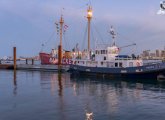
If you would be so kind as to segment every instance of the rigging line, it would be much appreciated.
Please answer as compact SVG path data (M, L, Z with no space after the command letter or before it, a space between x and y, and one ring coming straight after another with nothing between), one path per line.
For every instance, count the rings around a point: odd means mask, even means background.
M60 43L59 39L60 40L59 34L56 35L56 40L58 40L56 45L55 43L55 48L59 49L58 48L58 46Z
M87 30L88 24L87 22L85 32L84 34L83 41L86 41ZM87 47L85 47L85 43L87 42L83 42L82 47L82 49L85 48L87 49Z
M67 47L67 42L65 38L65 33L63 33L63 39L64 41L63 41L64 45L63 45L63 48L61 49L66 50ZM65 45L65 47L64 46ZM65 48L65 49L64 49Z
M135 45L133 53L137 54L138 47L139 46Z
M91 0L89 0L89 3L91 7L92 5Z
M89 5L88 4L87 2L86 4L81 6L82 7L76 8L79 10L83 9L84 12L84 8Z
M92 39L92 41L94 41L94 44L91 44L91 45L94 45L94 49L95 49L95 42L96 42L94 37L94 32L93 29L91 29L91 39ZM92 28L92 27L91 27Z
M69 43L66 39L66 35L65 34L67 33L64 33L64 38L66 48L65 46L66 49L65 50L68 48L69 51L70 45Z
M41 51L45 48L45 44L46 46L47 44L53 37L55 33L54 30L48 40L44 43L42 43Z
M131 41L132 43L132 40L125 36L120 33L117 32L117 34L127 40Z
M96 32L100 38L103 44L105 44L105 43L102 37L95 24L93 22L94 29L95 27Z

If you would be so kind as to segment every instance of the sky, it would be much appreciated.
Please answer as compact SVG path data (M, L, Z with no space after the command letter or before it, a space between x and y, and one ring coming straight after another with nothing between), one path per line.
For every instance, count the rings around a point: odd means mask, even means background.
M24 57L34 56L38 55L41 50L46 52L50 52L52 48L57 48L59 41L59 37L56 31L56 27L54 23L59 21L61 14L63 15L65 23L68 27L63 38L63 48L67 50L71 50L75 47L78 42L79 49L83 49L87 48L87 38L86 29L87 23L86 14L87 6L91 4L93 11L93 17L91 23L91 46L93 49L96 42L101 43L112 43L112 39L108 32L111 26L113 26L116 33L117 33L116 40L117 45L121 47L129 44L136 43L136 46L127 47L122 49L122 54L129 54L133 53L138 54L145 50L149 50L153 51L157 49L164 49L165 43L165 15L158 15L157 13L160 8L160 0L89 0L68 0L0 0L0 58L4 56L12 56L12 51L14 46L18 47L17 48L17 56L26 56ZM41 45L44 44L44 47Z

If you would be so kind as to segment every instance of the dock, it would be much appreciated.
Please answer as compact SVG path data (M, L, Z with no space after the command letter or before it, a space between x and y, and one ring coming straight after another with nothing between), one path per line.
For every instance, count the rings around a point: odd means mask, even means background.
M13 69L14 68L13 64L0 64L0 69Z
M69 70L70 66L71 65L52 65L54 64L47 65L43 65L38 62L39 61L36 61L32 60L34 61L29 61L29 62L28 64L28 60L24 61L17 61L16 64L15 69L18 70L24 70L39 71L60 71L64 72ZM13 69L14 71L14 62L12 61L9 62L11 63L7 63L4 61L2 61L0 65L0 69Z
M57 71L62 70L60 71L64 72L69 70L69 65L60 65L62 66L54 65L45 65L37 64L33 65L27 64L19 64L16 66L17 70L26 70L41 71Z
M60 65L62 66L54 65L44 65L38 64L34 65L26 64L20 64L16 65L16 70L24 70L39 71L60 71L65 72L69 70L69 65ZM14 65L12 64L0 64L0 69L14 69Z

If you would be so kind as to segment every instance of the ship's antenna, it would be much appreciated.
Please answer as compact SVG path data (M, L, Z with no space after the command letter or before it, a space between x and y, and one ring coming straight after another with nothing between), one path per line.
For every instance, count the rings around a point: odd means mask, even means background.
M115 40L116 36L116 34L114 30L113 26L111 26L109 34L110 33L112 36L113 41L112 46L115 46L116 44Z
M62 17L65 9L66 8L62 8L61 11L61 12Z

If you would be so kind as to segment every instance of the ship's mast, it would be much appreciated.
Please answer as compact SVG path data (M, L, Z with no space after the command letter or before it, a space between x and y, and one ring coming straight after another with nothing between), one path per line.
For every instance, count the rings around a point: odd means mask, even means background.
M92 16L92 7L90 5L87 10L87 14L88 24L88 52L90 52L90 29Z
M63 27L64 21L62 16L62 14L59 22L60 24L60 44L58 50L58 64L61 65L62 61L62 39L63 31Z
M62 40L63 28L64 21L62 15L61 16L59 24L60 22L60 45L62 48Z

